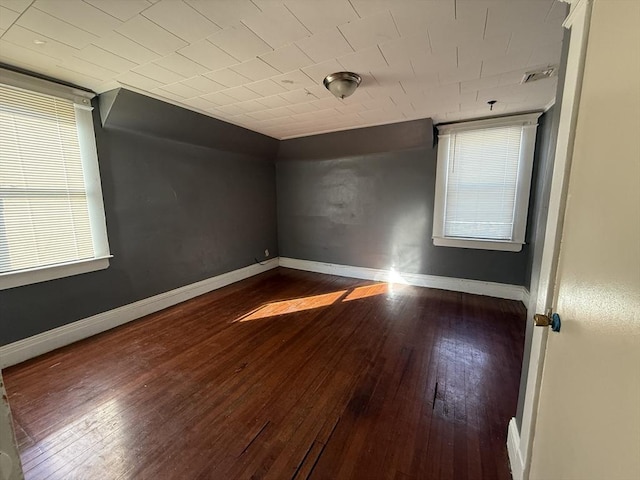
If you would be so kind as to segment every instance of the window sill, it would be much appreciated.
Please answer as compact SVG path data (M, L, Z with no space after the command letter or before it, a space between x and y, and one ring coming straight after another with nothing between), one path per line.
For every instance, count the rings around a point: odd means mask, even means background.
M518 252L522 250L523 243L506 241L498 241L482 240L478 239L474 240L445 237L433 237L433 242L435 246L440 246L461 248L474 249L490 250L514 252Z
M105 269L109 267L109 259L113 256L108 256L60 264L17 271L0 274L0 290L3 290L46 281Z

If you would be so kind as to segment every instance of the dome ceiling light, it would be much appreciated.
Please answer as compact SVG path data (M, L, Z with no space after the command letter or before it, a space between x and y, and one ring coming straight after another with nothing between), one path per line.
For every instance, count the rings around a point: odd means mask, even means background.
M343 99L353 94L361 82L361 78L358 74L350 72L337 72L326 76L323 82L324 86L335 96L338 98Z

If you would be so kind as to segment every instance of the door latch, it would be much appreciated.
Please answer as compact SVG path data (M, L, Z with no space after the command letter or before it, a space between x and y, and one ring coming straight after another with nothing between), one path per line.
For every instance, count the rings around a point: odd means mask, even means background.
M538 314L534 314L534 326L540 326L545 327L550 326L553 332L559 332L561 328L561 320L559 314L553 313L550 318L548 315Z

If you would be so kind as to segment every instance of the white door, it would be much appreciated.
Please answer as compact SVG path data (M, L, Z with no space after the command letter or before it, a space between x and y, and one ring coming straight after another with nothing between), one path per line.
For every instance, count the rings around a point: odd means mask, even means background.
M0 373L0 473L0 480L19 480L23 478L22 470L14 435L11 414L3 381L1 371Z
M534 441L529 460L529 479L640 479L640 3L636 0L595 0L592 7L583 77L571 152L571 164L553 300L554 308L562 318L562 332L548 334L536 410L532 416L530 433Z

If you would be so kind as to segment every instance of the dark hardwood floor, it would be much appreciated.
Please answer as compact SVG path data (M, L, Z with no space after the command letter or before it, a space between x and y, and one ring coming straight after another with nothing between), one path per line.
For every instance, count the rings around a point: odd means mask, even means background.
M8 369L4 375L27 479L414 479L510 479L505 442L508 420L515 415L525 327L525 308L518 302L410 286L382 284L278 268Z

